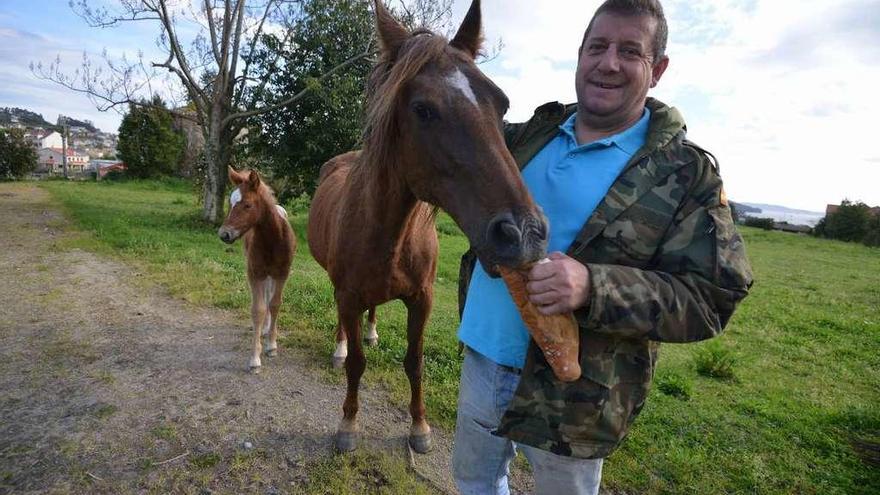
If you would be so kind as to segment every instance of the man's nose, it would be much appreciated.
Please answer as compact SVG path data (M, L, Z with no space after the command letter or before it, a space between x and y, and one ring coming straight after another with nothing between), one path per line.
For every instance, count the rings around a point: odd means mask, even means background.
M620 68L618 51L616 46L610 45L601 56L598 68L605 72L618 72Z

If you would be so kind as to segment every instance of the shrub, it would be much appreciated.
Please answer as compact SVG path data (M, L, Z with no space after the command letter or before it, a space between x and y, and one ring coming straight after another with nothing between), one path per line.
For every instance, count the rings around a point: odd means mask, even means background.
M766 230L773 230L775 223L773 219L769 218L762 218L746 216L744 218L743 224L747 226L759 228Z
M691 392L692 388L691 383L688 379L676 373L665 373L657 375L654 382L657 388L664 394L684 400L689 400L691 397Z
M736 362L736 358L734 354L730 349L726 348L718 341L711 341L698 347L695 352L694 359L696 370L700 375L712 378L727 379L731 379L735 378L734 369Z

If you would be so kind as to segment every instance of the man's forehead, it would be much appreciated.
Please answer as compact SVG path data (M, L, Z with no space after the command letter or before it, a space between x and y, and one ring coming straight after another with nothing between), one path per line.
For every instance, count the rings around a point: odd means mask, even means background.
M651 43L657 27L657 20L648 15L622 15L606 12L598 15L594 20L586 39L590 40L599 39L611 41L639 43L647 45Z

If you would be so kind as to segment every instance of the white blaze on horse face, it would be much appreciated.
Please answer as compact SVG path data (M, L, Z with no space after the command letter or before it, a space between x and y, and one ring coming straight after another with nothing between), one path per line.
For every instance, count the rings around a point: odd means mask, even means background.
M282 218L287 219L288 217L286 210L280 205L275 205L277 210L277 211Z
M232 193L230 197L230 208L234 208L237 203L241 201L242 197L240 190L240 189L236 188Z
M446 77L446 81L454 88L459 90L473 105L477 106L478 104L477 99L468 79L460 69L456 68L453 73Z

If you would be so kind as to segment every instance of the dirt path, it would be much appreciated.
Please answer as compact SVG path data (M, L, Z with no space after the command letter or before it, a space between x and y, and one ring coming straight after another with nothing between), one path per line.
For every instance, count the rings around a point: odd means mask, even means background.
M332 436L340 415L343 387L329 384L293 350L283 349L280 356L265 363L263 375L245 373L249 322L221 310L195 307L164 295L160 290L143 290L131 280L139 275L128 266L80 250L58 249L57 242L68 235L67 224L45 192L29 184L0 184L0 405L0 493L289 493L302 491L309 481L309 466L332 455ZM366 388L362 394L362 450L373 449L411 459L413 469L438 491L454 493L449 466L451 434L437 430L432 454L410 456L406 447L408 413L389 404L382 391Z

